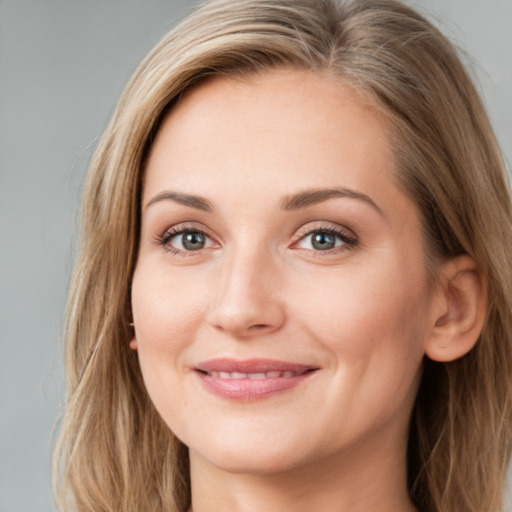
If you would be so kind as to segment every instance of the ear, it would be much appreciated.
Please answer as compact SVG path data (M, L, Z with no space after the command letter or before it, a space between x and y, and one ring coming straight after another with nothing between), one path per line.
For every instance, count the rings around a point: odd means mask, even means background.
M477 342L484 323L487 305L487 280L474 259L469 256L465 255L451 259L442 265L440 273L440 284L433 301L431 336L427 340L425 351L426 355L434 361L445 362L456 360L470 351Z
M138 343L135 334L134 326L134 322L133 319L128 323L128 324L133 333L133 336L129 343L129 346L131 350L137 351L138 347ZM130 311L130 317L133 318L133 314Z

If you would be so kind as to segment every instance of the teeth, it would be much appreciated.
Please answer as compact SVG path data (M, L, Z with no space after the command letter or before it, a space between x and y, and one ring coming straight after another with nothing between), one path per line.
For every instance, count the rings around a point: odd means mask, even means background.
M291 371L273 371L253 373L231 372L217 371L213 371L208 373L211 377L215 378L228 379L254 379L277 378L286 378L293 377L299 374L295 372Z

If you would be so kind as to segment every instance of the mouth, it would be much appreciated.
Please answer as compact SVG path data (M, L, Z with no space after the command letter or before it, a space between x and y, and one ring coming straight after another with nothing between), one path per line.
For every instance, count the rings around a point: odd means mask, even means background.
M288 378L297 376L312 370L307 370L301 373L290 371L274 371L250 373L236 372L227 372L221 371L203 372L207 375L214 378L229 379L258 379L281 378Z
M320 368L312 366L267 359L256 359L241 361L229 359L215 359L198 364L194 369L195 372L200 379L206 390L217 396L231 400L248 401L260 400L292 389L317 372Z

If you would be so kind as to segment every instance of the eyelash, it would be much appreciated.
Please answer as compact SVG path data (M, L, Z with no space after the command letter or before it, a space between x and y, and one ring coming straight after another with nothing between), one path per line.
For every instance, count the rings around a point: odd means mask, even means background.
M321 233L331 235L339 239L343 242L342 245L326 250L313 250L315 256L319 256L335 254L345 251L354 249L358 244L358 240L356 236L347 232L347 230L340 227L329 226L320 224L313 227L306 227L298 231L298 238L294 245L306 239L307 237L317 233ZM312 251L312 249L301 249L305 251Z
M312 227L306 227L299 231L297 240L292 244L294 245L306 239L307 237L316 233L322 233L334 236L343 241L342 245L326 250L298 249L304 251L313 251L316 256L330 255L331 254L353 249L358 245L358 241L357 237L348 233L345 229L324 225L319 225ZM207 234L205 230L191 226L182 226L178 225L167 230L160 236L156 240L157 244L173 255L177 255L185 257L195 256L201 252L205 248L194 251L192 250L188 251L174 248L170 244L175 237L189 233L196 233L202 235L211 240L212 238Z
M198 233L210 239L212 239L204 230L190 226L184 226L178 225L166 230L162 235L157 238L157 244L165 250L173 255L177 255L185 257L194 256L200 253L202 249L194 251L186 251L174 248L170 244L175 237L189 233Z

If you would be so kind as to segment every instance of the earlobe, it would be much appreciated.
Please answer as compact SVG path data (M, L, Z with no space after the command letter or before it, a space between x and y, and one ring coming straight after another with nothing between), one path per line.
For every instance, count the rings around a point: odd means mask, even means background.
M451 259L442 266L439 287L436 293L431 335L427 341L425 352L430 359L441 362L453 361L468 353L475 345L479 337L484 323L487 305L487 281L483 273L473 258L465 255Z
M130 349L134 351L137 351L138 347L137 338L136 340L135 334L131 340L130 339L129 345ZM127 324L129 325L129 326L132 331L134 331L134 324L133 320ZM133 315L131 312L130 315L133 319Z

